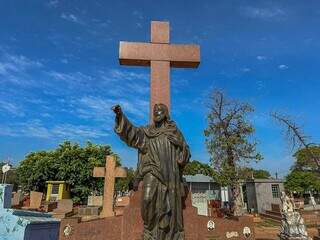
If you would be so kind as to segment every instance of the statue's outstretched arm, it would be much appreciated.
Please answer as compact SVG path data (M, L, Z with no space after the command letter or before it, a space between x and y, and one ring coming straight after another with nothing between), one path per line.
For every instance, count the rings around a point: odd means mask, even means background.
M144 132L141 128L136 127L130 122L122 111L121 106L117 105L112 108L112 109L116 115L115 120L115 125L114 129L117 134L118 134L122 141L126 142L128 146L136 148L141 150L144 149L146 140Z

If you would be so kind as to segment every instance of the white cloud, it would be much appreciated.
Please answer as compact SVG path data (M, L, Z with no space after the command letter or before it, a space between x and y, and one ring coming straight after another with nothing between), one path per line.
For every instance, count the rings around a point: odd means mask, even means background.
M143 73L138 73L127 71L121 70L121 71L117 69L113 69L108 73L110 73L110 77L118 79L131 80L135 80L139 79L144 80L148 80L148 75Z
M123 70L121 71L117 69L113 69L106 72L100 70L100 77L103 81L105 85L110 87L106 89L109 95L116 97L129 95L133 93L136 97L137 94L144 95L148 94L149 88L149 75L144 73L137 73Z
M0 75L8 75L12 73L20 73L32 68L38 68L43 66L41 62L31 60L26 57L22 55L14 55L6 53L1 57L0 64Z
M3 112L11 114L11 115L21 117L25 115L21 108L16 105L15 103L2 100L0 100L0 112L3 111Z
M54 71L50 71L52 72L47 72L47 76L48 75L56 80L63 82L69 86L74 87L85 87L89 85L93 82L93 77L88 75L81 72L76 72L66 73Z
M61 18L67 21L74 22L72 23L84 24L82 20L81 20L76 16L74 14L70 14L62 13L60 16Z
M137 22L136 25L136 27L141 28L143 27L142 24L143 23Z
M0 74L3 78L1 80L0 84L8 83L9 82L19 86L28 86L33 85L34 81L34 80L31 79L29 75L29 71L41 68L44 65L39 61L30 59L25 56L21 55L10 54L2 49L0 49Z
M34 137L38 138L59 139L65 139L80 140L84 138L88 138L87 139L104 137L109 135L107 131L108 130L96 128L84 125L77 125L66 123L62 124L58 124L51 127L45 126L39 119L35 119L24 123L19 123L6 126L4 125L0 125L0 135L4 136L19 137Z
M48 2L48 6L51 7L56 8L58 6L59 2L58 0L52 0Z
M262 90L265 89L266 85L264 84L266 83L260 80L258 80L257 82L256 80L257 88L258 90Z
M253 7L249 6L250 7L244 7L240 9L241 12L244 16L255 19L267 20L282 19L287 16L287 13L282 9L278 7L274 7L264 8Z
M287 65L282 64L277 67L281 70L285 70L289 68Z
M78 106L77 111L80 117L87 119L93 119L97 121L104 121L109 123L107 124L112 124L114 117L111 107L117 104L120 104L125 112L129 114L136 119L145 117L148 111L149 103L146 101L138 99L127 99L123 97L108 99L100 97L92 96L85 96L73 103L76 106Z
M244 72L250 72L252 70L249 68L242 68L241 71Z
M61 59L60 61L65 64L68 64L69 63L68 59Z
M132 13L133 16L141 20L145 19L144 18L144 17L141 11L136 10L135 9Z
M258 60L263 61L261 60L265 60L268 58L265 56L259 55L255 58Z
M58 136L60 138L74 139L85 138L95 138L104 137L109 135L106 130L100 129L95 129L91 127L82 125L63 124L61 125L55 126L51 131L51 132L54 136Z

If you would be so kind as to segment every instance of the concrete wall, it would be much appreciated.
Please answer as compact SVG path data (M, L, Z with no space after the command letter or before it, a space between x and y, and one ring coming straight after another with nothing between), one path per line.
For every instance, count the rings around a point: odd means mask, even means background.
M281 197L281 191L284 191L284 186L282 181L273 181L269 182L255 182L255 186L257 205L257 209L260 214L260 212L264 212L267 210L271 210L271 204L281 204L280 195ZM270 187L274 184L278 184L279 186L279 192L280 190L279 198L274 198L272 194L272 187Z

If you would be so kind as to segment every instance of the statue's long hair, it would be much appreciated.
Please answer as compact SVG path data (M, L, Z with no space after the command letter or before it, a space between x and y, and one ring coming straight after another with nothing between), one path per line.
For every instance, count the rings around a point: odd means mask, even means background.
M170 116L168 108L165 104L161 103L156 103L154 106L153 110L155 110L156 107L160 106L164 109L166 118L167 121L170 122Z

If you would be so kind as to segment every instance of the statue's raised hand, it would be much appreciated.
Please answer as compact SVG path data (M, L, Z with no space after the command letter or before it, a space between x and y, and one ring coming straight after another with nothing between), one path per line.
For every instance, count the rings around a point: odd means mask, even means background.
M118 105L113 106L112 109L114 113L118 116L121 116L122 115L122 111L121 106L117 104Z

